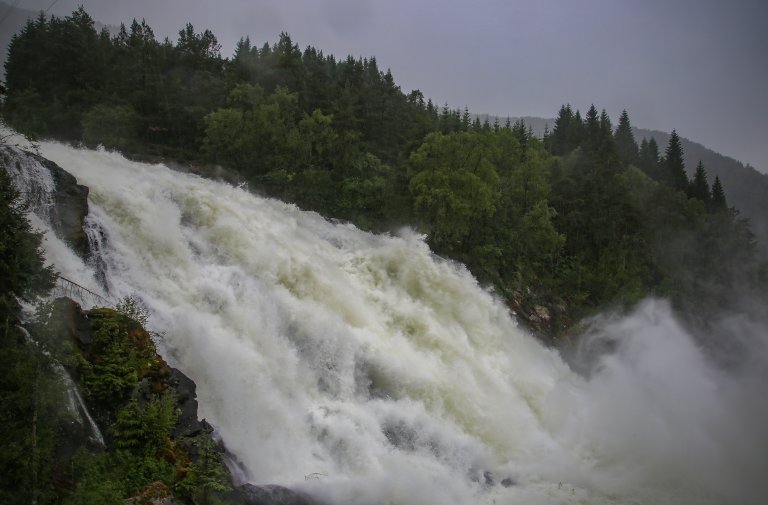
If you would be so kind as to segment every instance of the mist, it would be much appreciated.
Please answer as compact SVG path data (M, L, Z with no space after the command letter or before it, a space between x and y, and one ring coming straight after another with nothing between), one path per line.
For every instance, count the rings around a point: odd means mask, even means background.
M572 364L590 377L579 400L582 408L572 405L576 414L565 428L566 437L575 440L587 433L596 437L603 459L610 463L598 480L605 487L632 485L658 494L660 483L663 488L687 487L703 501L714 495L729 503L762 503L768 493L768 483L763 477L768 465L768 404L763 400L768 383L768 326L753 315L733 313L723 317L706 335L695 335L679 321L667 301L650 299L644 302L628 316L606 315L594 319L571 359ZM631 459L622 461L621 454L633 454Z

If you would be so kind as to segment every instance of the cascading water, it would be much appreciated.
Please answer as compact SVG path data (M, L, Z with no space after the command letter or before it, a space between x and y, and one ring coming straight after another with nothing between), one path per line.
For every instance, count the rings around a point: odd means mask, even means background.
M604 504L759 503L768 490L760 471L768 468L765 408L711 366L660 303L647 303L634 317L607 329L623 339L589 381L572 372L557 354L521 331L503 305L482 289L461 266L434 258L420 236L407 231L396 237L370 235L273 200L256 197L239 188L172 171L163 166L131 162L114 153L81 150L44 142L40 151L90 187L90 221L101 228L100 272L79 260L49 232L45 245L48 258L66 277L87 286L109 286L111 299L137 293L154 313L152 325L166 334L159 347L170 364L178 367L197 382L201 416L213 424L252 482L295 487L332 504L359 504ZM754 384L764 385L764 376L749 375Z
M104 448L105 444L103 436L98 426L92 417L75 383L65 368L58 361L52 361L53 369L60 380L62 385L66 388L66 405L69 414L76 423L85 429L89 436L90 443L95 447ZM33 345L37 345L28 331L23 327L17 328L24 334L28 342ZM50 354L45 353L50 358Z
M55 185L52 174L34 158L28 155L19 147L8 145L0 145L0 155L3 159L15 188L19 191L23 199L29 207L30 211L46 222L50 222L54 202L53 193L55 189Z

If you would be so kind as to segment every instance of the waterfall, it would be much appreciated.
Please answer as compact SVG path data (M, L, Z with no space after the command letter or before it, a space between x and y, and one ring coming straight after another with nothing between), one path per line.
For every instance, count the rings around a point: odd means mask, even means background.
M26 154L18 147L7 145L0 145L0 155L15 187L20 193L25 202L29 205L29 210L46 222L50 222L54 201L55 184L52 175L48 169L39 163L37 159Z
M91 415L76 385L66 370L60 364L56 363L55 366L56 371L67 389L68 407L70 412L77 420L79 424L83 425L87 423L90 434L91 442L101 447L105 447L105 442L101 432Z
M66 404L69 415L81 426L85 428L89 434L89 438L91 443L102 448L106 445L101 431L91 415L76 385L67 371L59 362L52 359L51 363L55 372L62 384L66 389ZM39 350L40 348L25 327L19 326L18 328L25 336L27 341L33 346ZM47 357L51 357L47 351L42 351Z
M64 276L84 286L107 286L112 299L137 293L154 314L150 324L165 335L157 345L167 361L196 381L201 414L215 427L250 483L292 486L329 503L384 504L600 504L759 503L768 489L760 472L768 467L765 407L748 394L764 384L765 374L733 378L712 367L663 302L648 301L632 317L606 323L604 331L616 337L616 352L604 357L589 379L573 372L557 353L521 330L502 302L481 287L463 266L433 256L421 235L407 229L394 236L369 234L278 201L254 196L243 189L173 171L164 166L131 162L114 153L74 149L57 143L41 143L41 152L90 187L90 224L101 231L97 262L82 263L49 231L45 243L47 257Z

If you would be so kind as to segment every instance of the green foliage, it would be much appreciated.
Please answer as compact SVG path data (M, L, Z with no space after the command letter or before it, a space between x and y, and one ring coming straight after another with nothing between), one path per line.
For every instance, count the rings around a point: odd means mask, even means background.
M150 457L158 457L166 447L167 440L178 418L175 395L171 394L165 394L153 399L143 406L136 400L132 400L117 411L117 417L113 429L114 440L115 446L119 449Z
M50 290L55 282L55 275L51 267L45 267L42 252L40 246L41 236L33 231L26 216L27 205L22 201L19 193L13 186L7 171L14 169L6 165L10 162L3 157L0 161L0 285L2 289L0 296L0 309L6 329L12 322L12 318L18 307L17 298L30 301Z
M92 144L101 144L109 148L114 148L122 150L131 149L137 140L139 124L139 117L133 108L127 105L114 106L98 105L83 115L83 141Z
M129 396L139 378L138 373L140 357L129 341L123 337L119 323L114 320L102 320L96 333L95 349L93 361L82 360L79 369L84 384L89 395L98 401L108 403L121 402Z
M230 94L229 101L232 107L218 110L204 117L206 126L203 148L210 160L236 169L250 178L265 174L271 170L285 169L290 173L293 169L292 163L284 156L291 151L300 136L297 130L297 95L291 94L281 87L266 99L260 87L239 83Z
M115 304L115 310L120 314L134 321L143 327L147 325L151 313L144 303L135 295L130 295L122 298Z
M76 482L72 492L66 499L67 503L92 503L95 499L107 503L116 503L136 494L138 490L155 481L160 481L170 487L185 479L186 469L190 462L183 445L174 440L172 436L180 414L174 390L164 382L170 371L157 355L149 334L138 322L147 320L147 313L135 295L121 300L119 304L120 312L110 309L93 309L86 313L94 331L92 341L72 350L74 374L89 405L91 413L101 427L107 443L104 453L93 454L83 449L76 459L71 473L67 468L66 477ZM46 343L51 335L67 334L71 318L71 306L62 300L40 306L41 320L33 329ZM52 496L60 500L67 492L55 489ZM60 441L56 432L51 440L53 449ZM58 419L55 415L46 414L49 419Z
M95 330L94 339L87 353L79 352L76 357L76 369L89 398L106 407L115 408L127 400L136 387L138 381L149 373L158 359L155 353L155 348L150 336L133 317L145 320L147 314L137 303L135 298L129 297L120 301L122 310L127 311L128 316L110 309L94 309L89 312L89 317Z
M40 245L41 236L33 231L26 217L26 208L12 184L6 170L16 169L5 165L9 162L3 158L0 167L0 371L0 424L3 428L0 437L3 449L0 455L0 502L9 504L24 503L52 503L54 492L52 482L57 433L61 426L62 390L53 373L50 356L34 345L17 325L17 316L20 309L18 299L32 301L44 294L53 286L55 275L50 267L45 267Z
M94 454L84 450L80 450L73 460L73 473L78 476L77 482L73 491L64 501L64 505L90 505L94 504L115 505L123 505L125 493L120 478L116 478L116 471L112 457L108 453Z
M0 502L6 504L53 503L56 496L53 479L56 472L55 454L60 431L64 423L68 422L63 396L64 391L53 370L50 358L33 345L17 327L3 329L0 338L0 366L4 372L0 376L0 422L3 428L0 438L3 450L0 454Z
M469 234L472 225L491 215L494 211L500 195L497 189L499 181L493 161L496 156L496 149L489 137L472 132L462 132L447 135L438 133L429 134L420 148L411 155L409 163L411 192L414 198L415 216L425 227L436 247L449 251L458 249Z
M73 474L78 478L74 490L64 501L65 505L90 505L96 503L123 504L126 498L133 496L146 485L156 481L161 481L169 485L175 481L175 468L162 458L140 455L119 448L115 451L92 453L83 449L78 452L73 461Z
M697 199L705 203L706 207L710 205L711 196L710 189L707 179L707 175L705 170L703 164L699 161L693 180L689 183L688 193L689 197Z
M710 202L711 206L711 209L715 212L725 211L728 207L726 197L721 183L719 177L716 176L715 180L712 187L711 198Z
M614 137L616 145L616 150L621 162L626 165L633 165L637 166L639 162L639 151L637 143L635 141L634 136L627 111L623 110L621 115L619 121Z
M35 20L30 20L21 32L12 39L6 66L6 84L8 91L4 112L12 124L23 131L43 135L56 135L72 139L80 138L81 133L81 114L95 104L99 96L98 92L106 75L103 41L95 31L94 22L81 6L69 16L63 19L52 17L48 19L42 14Z
M186 478L180 481L175 488L181 495L192 499L197 503L207 504L211 502L212 494L216 492L226 492L231 490L229 483L229 475L222 462L220 453L209 435L205 434L196 439L199 458L189 469Z
M671 187L678 191L686 191L688 184L683 158L683 152L680 139L675 130L673 130L666 150L662 166L662 180Z

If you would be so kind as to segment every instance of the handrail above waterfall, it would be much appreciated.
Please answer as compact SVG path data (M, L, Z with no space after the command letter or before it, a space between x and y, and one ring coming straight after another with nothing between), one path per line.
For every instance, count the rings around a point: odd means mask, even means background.
M63 276L59 275L55 286L53 292L56 295L72 297L76 297L85 302L89 302L93 305L101 305L111 307L115 305L114 302L95 292Z

